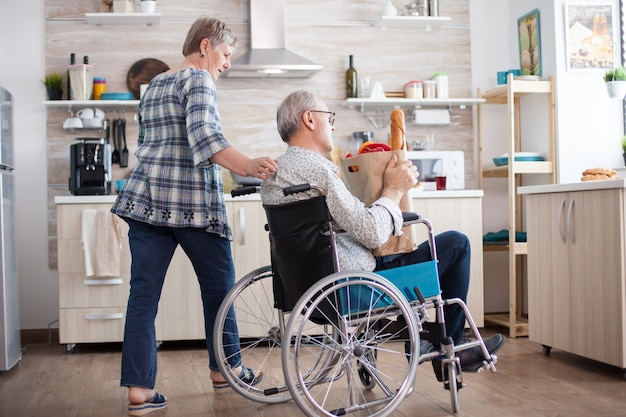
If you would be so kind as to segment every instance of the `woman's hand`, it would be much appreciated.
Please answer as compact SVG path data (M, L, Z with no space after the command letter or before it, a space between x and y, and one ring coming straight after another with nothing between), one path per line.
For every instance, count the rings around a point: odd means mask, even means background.
M251 159L246 163L245 168L245 175L251 177L262 179L266 179L272 176L276 171L277 162L269 157L260 157Z

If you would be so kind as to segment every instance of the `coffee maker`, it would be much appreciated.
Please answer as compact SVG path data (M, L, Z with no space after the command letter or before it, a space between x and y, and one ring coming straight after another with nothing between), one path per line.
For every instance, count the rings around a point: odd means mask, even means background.
M77 138L75 143L70 146L70 166L69 191L74 195L108 195L111 191L111 155L110 146L107 140L103 138Z

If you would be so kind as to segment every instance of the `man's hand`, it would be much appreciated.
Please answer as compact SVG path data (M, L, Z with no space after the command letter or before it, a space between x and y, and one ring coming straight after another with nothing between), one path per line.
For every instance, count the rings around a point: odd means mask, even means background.
M398 204L403 195L414 186L417 184L417 179L419 175L417 171L417 167L413 165L410 160L399 162L397 155L393 155L388 164L383 174L383 187L382 196L389 198Z

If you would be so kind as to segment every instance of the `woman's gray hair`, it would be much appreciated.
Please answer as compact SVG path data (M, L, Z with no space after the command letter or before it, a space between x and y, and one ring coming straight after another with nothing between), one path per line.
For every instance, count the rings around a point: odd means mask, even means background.
M212 49L222 44L226 44L234 48L237 46L237 38L228 26L223 22L214 18L204 17L200 17L193 23L188 32L182 50L183 56L187 56L199 51L201 41L206 38L210 41Z
M288 95L279 106L277 112L277 126L279 134L284 142L288 143L290 138L298 132L300 116L306 111L316 109L317 104L316 97L313 93L305 90L297 90Z

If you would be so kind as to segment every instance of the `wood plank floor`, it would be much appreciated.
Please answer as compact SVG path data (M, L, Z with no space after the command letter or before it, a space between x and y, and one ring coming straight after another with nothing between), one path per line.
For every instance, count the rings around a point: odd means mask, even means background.
M466 385L460 392L461 411L455 415L462 417L543 416L596 416L609 417L626 416L626 383L623 370L553 349L550 356L544 356L541 346L524 338L508 339L498 355L497 373L464 374ZM73 354L65 354L62 346L43 344L27 345L21 362L10 371L0 373L0 417L114 417L127 415L127 390L119 386L120 344L78 345ZM286 417L302 415L295 404L263 405L246 400L230 390L213 391L209 377L207 355L201 342L164 343L159 352L159 372L156 389L168 396L169 406L166 410L150 413L151 417L175 416L238 417ZM429 363L420 366L414 392L403 401L393 416L439 417L451 415L449 395L435 379ZM487 327L482 334L487 335L494 331Z

